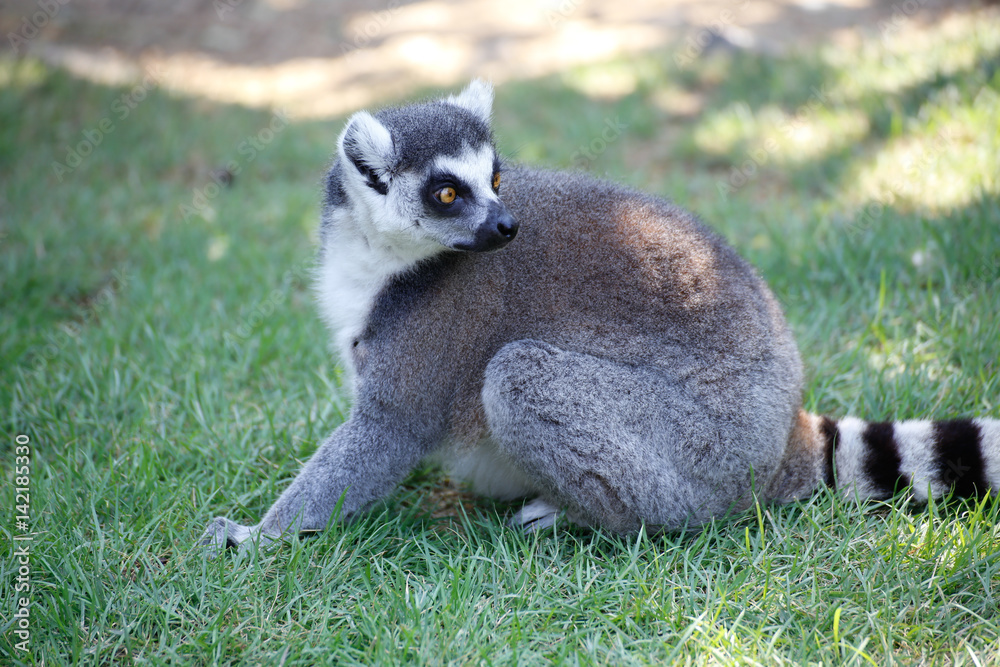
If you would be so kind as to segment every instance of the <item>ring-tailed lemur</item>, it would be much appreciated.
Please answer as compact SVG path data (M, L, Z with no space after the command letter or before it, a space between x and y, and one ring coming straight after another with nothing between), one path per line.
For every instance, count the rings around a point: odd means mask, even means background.
M501 498L534 497L511 521L528 529L549 526L563 507L573 521L620 531L693 525L750 506L755 498L782 502L806 496L824 484L881 499L908 485L917 499L953 491L964 496L1000 488L1000 420L976 419L947 422L866 423L852 418L837 422L803 412L801 360L778 303L750 265L689 213L661 199L577 174L502 166L489 128L493 96L490 85L476 80L457 97L352 116L338 141L338 156L327 176L318 280L319 302L352 378L355 401L349 419L333 432L258 524L250 527L217 517L201 540L214 549L322 529L332 519L349 519L382 498L421 461L435 456L480 492Z

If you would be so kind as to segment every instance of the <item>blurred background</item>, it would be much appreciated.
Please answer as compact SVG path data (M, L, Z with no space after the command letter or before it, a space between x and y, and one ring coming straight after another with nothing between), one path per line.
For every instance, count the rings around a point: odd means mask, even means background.
M748 519L709 538L696 565L678 555L598 611L567 612L574 604L560 539L536 543L542 569L563 572L486 594L444 593L472 605L452 618L413 607L410 593L431 579L448 591L452 553L493 568L494 553L528 553L502 525L508 509L442 482L440 471L422 468L372 518L286 551L264 578L221 559L209 567L191 547L214 514L254 524L351 405L310 288L323 176L345 117L359 108L454 92L476 76L496 82L495 128L499 150L512 161L587 172L667 197L698 214L755 264L783 304L807 366L806 409L874 419L1000 415L1000 8L996 3L929 0L376 0L3 0L0 7L0 372L1 472L9 480L16 434L30 439L34 656L58 664L129 662L219 664L245 654L249 663L318 664L311 647L334 646L344 664L412 660L395 632L411 622L442 643L417 642L428 664L473 664L493 651L512 664L527 640L539 665L563 642L590 648L593 664L622 664L622 649L605 647L604 611L642 608L641 597L710 571L662 609L648 606L619 632L640 638L634 662L781 664L839 664L846 658L836 637L841 608L872 663L988 664L997 657L996 599L987 594L996 577L994 537L969 558L896 548L916 536L952 532L881 525L879 515L818 504L774 509L780 531ZM785 604L768 559L788 551L808 574L788 575L796 600ZM588 573L578 599L592 598L590 537L575 541ZM0 632L0 663L33 663ZM762 541L803 534L804 549ZM764 561L742 551L760 537ZM695 592L713 594L724 585L716 610ZM553 618L550 636L530 620ZM13 581L16 562L9 558L0 568ZM899 610L871 612L902 596ZM599 626L572 634L578 618ZM354 625L360 608L376 621ZM721 637L708 654L699 639ZM426 559L402 558L413 545ZM701 618L729 629L700 629ZM368 592L354 588L365 570ZM466 635L466 618L483 624Z
M349 408L337 363L330 358L309 290L323 175L344 118L358 108L453 92L477 76L496 82L495 128L500 151L511 160L586 171L673 199L703 217L758 267L785 307L810 369L806 407L833 414L892 415L906 404L910 415L993 410L997 377L996 287L1000 282L1000 11L996 3L928 0L641 0L627 3L608 0L387 0L383 2L286 0L7 0L0 10L0 257L0 358L5 379L0 396L9 429L45 428L50 441L89 443L80 455L99 459L137 447L211 455L234 448L232 461L271 455L284 462L271 481L289 474ZM199 488L261 490L259 478L236 479L199 465Z
M285 0L7 0L0 10L0 257L0 357L5 378L0 395L11 430L44 424L50 440L103 443L89 457L156 442L214 452L220 447L251 447L232 456L243 461L273 450L290 468L348 409L336 363L331 363L309 293L322 179L344 117L359 108L456 91L475 76L496 82L495 127L499 148L511 160L591 172L673 199L703 217L756 265L784 304L810 370L806 407L836 414L888 415L911 400L910 415L956 410L991 411L997 374L995 289L1000 278L1000 10L993 2L921 0L639 0L627 3L608 0L388 0L384 2Z
M380 2L299 0L7 0L0 9L0 25L11 53L36 57L94 81L123 84L152 69L159 73L159 84L172 91L222 102L285 107L298 116L334 116L426 87L453 87L477 75L501 83L561 73L576 67L676 49L678 62L690 62L718 49L777 54L827 43L845 50L858 49L864 37L875 35L919 48L922 30L961 15L968 16L987 3L939 0L642 0L626 3L609 0L385 0ZM581 84L587 94L617 98L635 91L640 73L626 68ZM676 103L696 112L697 104L689 100Z

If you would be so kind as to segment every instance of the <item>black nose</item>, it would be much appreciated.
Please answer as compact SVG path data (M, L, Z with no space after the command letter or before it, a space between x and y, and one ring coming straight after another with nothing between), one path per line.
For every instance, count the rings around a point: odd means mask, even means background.
M501 203L490 214L487 219L487 224L494 224L497 234L508 242L516 236L519 226L517 222L505 207Z
M456 249L478 252L485 252L501 248L514 239L518 230L518 223L501 202L494 202L490 207L484 220L475 231L474 239L471 243L456 244Z

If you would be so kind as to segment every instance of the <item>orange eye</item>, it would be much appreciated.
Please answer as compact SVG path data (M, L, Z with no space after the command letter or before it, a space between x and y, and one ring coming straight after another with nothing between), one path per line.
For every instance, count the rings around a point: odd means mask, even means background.
M456 198L457 194L455 189L451 187L444 187L433 193L435 198L442 203L449 204L453 202Z
M496 192L499 188L501 180L501 176L500 172L496 172L493 177L492 187Z

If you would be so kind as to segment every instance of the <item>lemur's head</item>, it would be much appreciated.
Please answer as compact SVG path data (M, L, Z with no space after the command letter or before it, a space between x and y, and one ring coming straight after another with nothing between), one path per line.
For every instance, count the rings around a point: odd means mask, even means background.
M424 248L437 247L469 251L486 251L501 248L514 238L519 227L498 196L501 185L501 166L489 127L493 98L492 85L476 79L460 94L438 101L384 109L373 114L363 111L352 116L339 139L340 182L328 185L340 191L328 193L330 204L364 208L374 232L395 243L405 243Z

